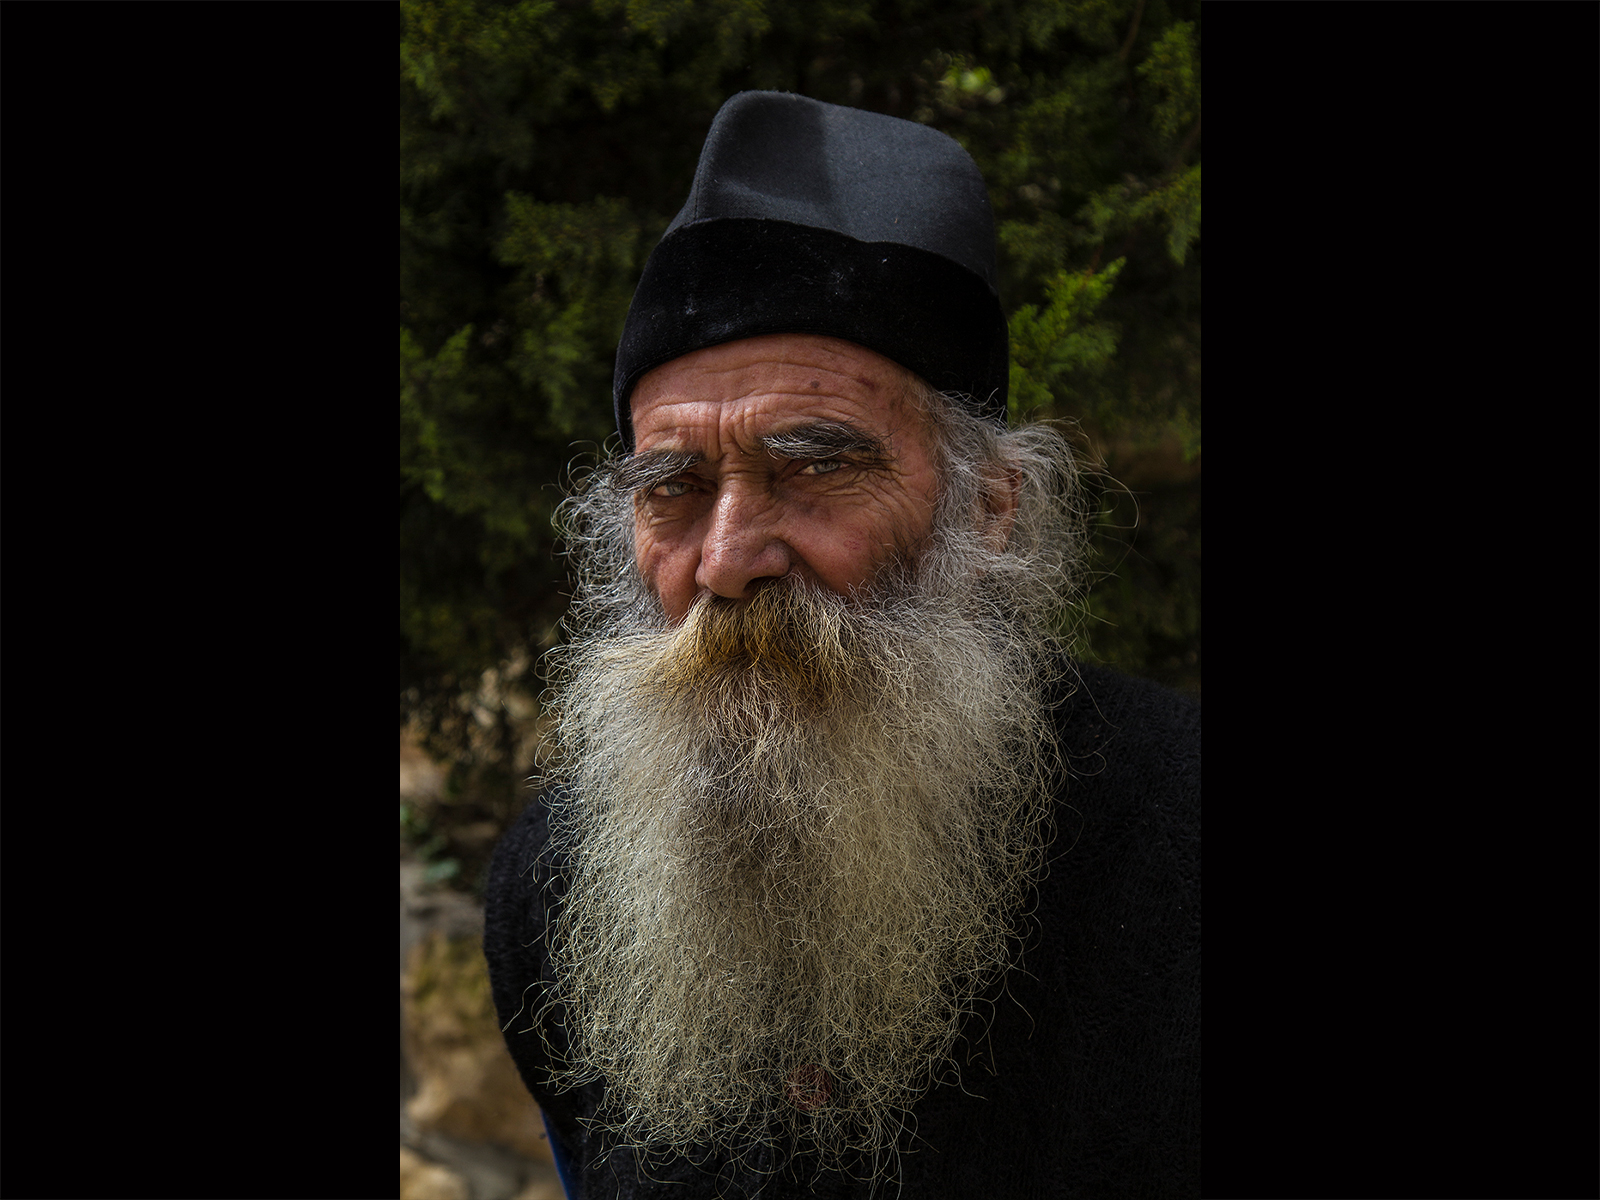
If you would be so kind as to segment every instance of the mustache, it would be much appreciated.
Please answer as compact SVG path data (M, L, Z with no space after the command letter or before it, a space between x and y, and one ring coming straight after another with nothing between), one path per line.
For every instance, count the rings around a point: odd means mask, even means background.
M750 600L737 601L707 593L697 599L679 626L656 636L654 646L636 648L653 654L655 665L649 674L649 686L665 701L693 698L701 703L728 701L754 686L802 705L829 704L858 689L870 674L870 655L863 655L862 613L851 613L848 599L824 592L798 579L784 579L762 586Z

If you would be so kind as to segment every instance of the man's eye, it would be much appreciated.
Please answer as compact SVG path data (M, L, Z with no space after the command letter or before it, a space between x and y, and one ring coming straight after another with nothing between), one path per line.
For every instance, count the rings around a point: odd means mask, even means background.
M676 498L687 494L691 489L691 485L683 480L671 480L654 487L650 494L655 497Z
M833 459L823 459L810 462L802 470L801 474L821 475L831 473L840 469L846 465L843 460Z

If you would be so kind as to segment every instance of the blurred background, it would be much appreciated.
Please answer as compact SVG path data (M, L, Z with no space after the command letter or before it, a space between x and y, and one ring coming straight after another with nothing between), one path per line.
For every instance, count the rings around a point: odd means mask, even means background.
M643 262L687 195L699 149L720 103L742 89L779 89L927 123L961 142L984 173L997 219L1002 299L1010 323L1012 419L1061 421L1090 465L1097 519L1089 592L1069 624L1079 656L1200 695L1200 4L1194 0L898 0L401 0L400 663L402 948L402 1194L409 1200L557 1197L534 1111L500 1046L477 947L482 879L496 835L521 807L541 743L539 657L557 641L569 583L549 522L571 464L590 460L613 434L610 389L615 344Z

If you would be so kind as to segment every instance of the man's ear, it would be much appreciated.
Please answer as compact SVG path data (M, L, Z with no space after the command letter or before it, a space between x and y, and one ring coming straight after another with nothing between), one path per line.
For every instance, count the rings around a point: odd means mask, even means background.
M988 475L983 501L984 512L982 517L986 540L991 551L997 554L1006 550L1014 526L1022 482L1022 474L1018 469L995 469Z

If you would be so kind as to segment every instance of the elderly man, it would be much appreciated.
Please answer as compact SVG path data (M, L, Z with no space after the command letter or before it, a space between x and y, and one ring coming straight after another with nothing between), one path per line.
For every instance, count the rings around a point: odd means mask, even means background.
M707 138L689 200L646 265L618 352L614 400L625 453L598 467L563 510L580 582L551 697L559 749L544 790L500 844L490 882L485 946L508 1046L542 1110L570 1196L994 1196L1179 1196L1199 1193L1199 709L1174 693L1069 661L1053 633L1079 582L1083 525L1072 453L1054 431L1006 427L1007 337L995 287L993 221L975 164L953 141L920 125L777 93L743 93L725 104Z

